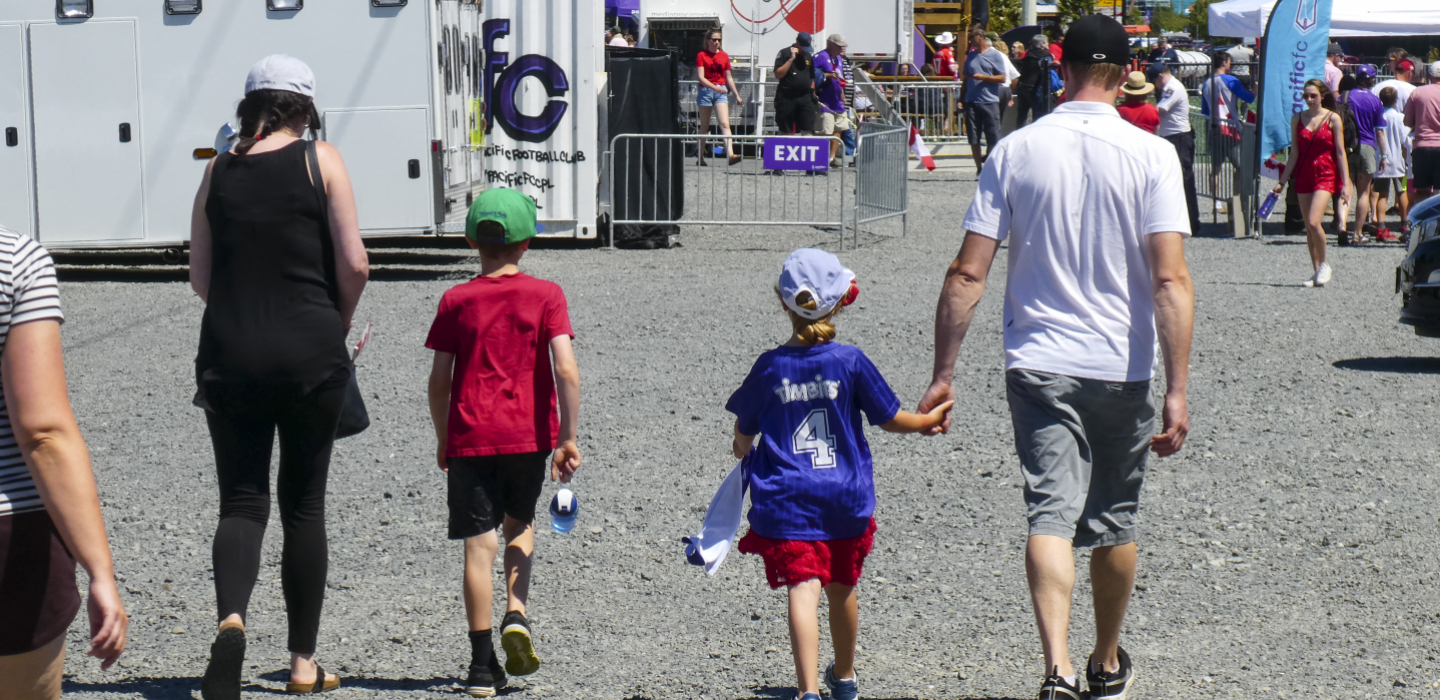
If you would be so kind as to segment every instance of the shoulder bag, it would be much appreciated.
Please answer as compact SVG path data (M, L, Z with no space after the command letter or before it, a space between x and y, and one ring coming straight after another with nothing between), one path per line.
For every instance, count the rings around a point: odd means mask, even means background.
M354 359L358 354L361 346L357 346L356 353L349 360L349 376L339 418L336 435L337 440L361 433L370 426L370 419L358 384ZM327 236L331 236L333 246L333 234L330 229L328 211L328 199L319 164L316 144L314 140L306 142L306 155L312 181L319 204ZM370 335L367 328L366 339Z

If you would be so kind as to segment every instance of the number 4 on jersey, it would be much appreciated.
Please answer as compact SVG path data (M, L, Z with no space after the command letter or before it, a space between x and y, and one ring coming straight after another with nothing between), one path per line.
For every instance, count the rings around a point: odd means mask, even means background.
M795 454L810 454L813 469L834 468L836 464L836 440L828 426L828 414L826 409L815 409L809 413L807 417L792 435L792 449Z

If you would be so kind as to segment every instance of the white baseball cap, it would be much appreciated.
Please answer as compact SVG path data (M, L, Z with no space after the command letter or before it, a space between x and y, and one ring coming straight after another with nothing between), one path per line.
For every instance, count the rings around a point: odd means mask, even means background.
M792 252L784 262L778 285L783 302L787 308L803 318L815 320L825 317L839 304L851 304L858 293L855 274L841 264L835 255L816 249L804 248ZM816 304L816 309L807 309L795 300L801 292L809 292Z
M251 69L246 80L245 90L247 94L255 90L266 89L284 90L301 94L313 98L315 94L315 77L309 66L299 59L285 54L274 54L261 59Z

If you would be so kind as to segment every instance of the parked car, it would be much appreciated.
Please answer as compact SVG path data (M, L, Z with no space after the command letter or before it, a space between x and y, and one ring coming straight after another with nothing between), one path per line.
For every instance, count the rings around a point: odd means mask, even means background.
M1396 270L1396 291L1402 294L1400 323L1413 326L1417 335L1425 337L1440 337L1440 194L1424 201L1410 211L1411 227L1406 256Z

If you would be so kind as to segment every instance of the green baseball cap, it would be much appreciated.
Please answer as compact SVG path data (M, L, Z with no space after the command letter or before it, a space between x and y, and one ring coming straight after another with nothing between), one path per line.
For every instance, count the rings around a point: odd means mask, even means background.
M506 188L491 188L481 192L473 202L467 215L465 232L467 237L479 243L510 244L527 240L544 230L544 226L536 222L537 206L532 198L515 190ZM483 221L496 221L504 227L503 239L490 238L483 240L477 237L477 224Z

